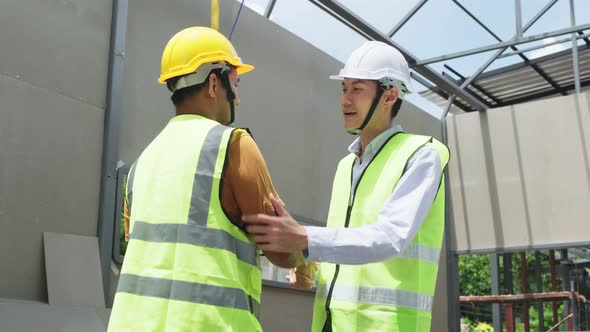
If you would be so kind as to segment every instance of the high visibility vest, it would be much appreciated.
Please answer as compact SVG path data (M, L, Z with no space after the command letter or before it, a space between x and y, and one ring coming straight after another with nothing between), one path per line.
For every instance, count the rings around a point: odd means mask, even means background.
M321 264L314 308L312 331L429 331L432 305L444 228L444 209L445 197L444 180L441 176L440 185L435 199L425 220L410 244L398 255L384 262L359 265L349 265ZM440 153L442 170L449 160L449 152L446 146L430 137L398 133L389 139L366 168L354 191L353 202L350 201L352 172L355 156L351 154L341 160L335 176L327 227L361 227L376 221L381 208L396 186L412 156L423 146L430 145Z
M130 237L107 331L262 331L258 318L261 289L261 272L257 249L242 230L233 225L221 206L221 181L233 129L195 114L174 117L162 132L143 152L131 169L128 179L128 199L130 206Z

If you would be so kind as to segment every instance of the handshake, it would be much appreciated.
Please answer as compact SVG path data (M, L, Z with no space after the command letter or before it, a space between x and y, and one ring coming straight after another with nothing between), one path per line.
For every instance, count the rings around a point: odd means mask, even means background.
M305 261L302 265L298 265L298 266L290 270L288 275L286 277L290 284L297 288L306 289L312 288L314 285L314 276L318 269L319 264L314 262Z
M307 233L304 227L295 221L279 200L274 195L270 194L270 199L277 215L258 214L252 215L243 215L242 220L246 230L257 247L264 252L271 262L280 266L294 266L286 277L290 284L298 288L310 288L314 286L314 275L318 269L319 263L306 261L301 254L302 250L307 249L308 245ZM289 263L284 264L277 263L286 259Z

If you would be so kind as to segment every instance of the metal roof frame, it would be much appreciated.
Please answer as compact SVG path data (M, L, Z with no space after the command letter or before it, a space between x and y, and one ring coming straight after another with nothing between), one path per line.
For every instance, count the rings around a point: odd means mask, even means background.
M483 73L496 59L511 56L519 56L524 62L501 69L506 71L524 67L529 67L548 84L553 88L549 91L533 91L528 95L532 98L554 94L567 95L572 88L568 85L561 86L556 79L543 70L539 64L539 59L530 59L523 53L549 46L545 45L531 48L518 49L517 45L540 40L550 37L571 34L571 36L554 43L572 42L572 49L568 51L572 53L574 72L574 90L579 93L581 87L589 85L580 78L578 53L580 47L576 47L578 38L584 40L586 47L590 46L590 33L583 32L590 29L590 24L575 25L575 20L573 0L569 0L571 27L547 32L523 38L523 34L531 27L560 0L549 0L541 10L531 19L523 25L521 9L521 0L514 0L515 22L515 34L510 40L503 40L497 35L481 20L458 0L452 0L452 2L499 43L426 59L419 59L395 42L391 38L422 9L429 0L419 0L393 28L385 35L336 0L307 0L322 10L364 37L368 39L381 41L396 47L406 58L411 68L422 77L416 80L424 85L433 92L443 98L449 98L454 95L453 104L465 111L480 111L513 103L496 96L493 91L486 90L478 81L483 78L498 73L497 69ZM445 68L458 78L455 78L444 72L440 73L428 66L429 64L465 56L486 52L492 50L497 50L475 73L468 77L462 74L445 64ZM277 0L269 0L264 16L270 17ZM550 56L565 56L562 51ZM531 100L523 97L513 101ZM503 54L509 47L513 52ZM432 84L425 84L424 79L428 80ZM548 59L543 57L544 61Z

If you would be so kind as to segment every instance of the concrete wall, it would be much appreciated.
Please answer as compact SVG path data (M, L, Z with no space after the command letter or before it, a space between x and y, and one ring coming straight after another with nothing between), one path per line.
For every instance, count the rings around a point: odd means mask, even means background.
M453 159L450 168L454 229L453 234L454 249L461 252L488 251L498 247L504 249L585 245L590 244L590 238L587 231L590 212L590 96L586 93L578 96L571 95L486 111L488 112L457 115L448 120L449 138Z
M47 231L96 236L101 158L103 121L105 102L111 11L111 0L48 1L44 0L2 0L0 6L0 42L2 46L0 68L0 225L0 297L47 301L43 257L42 232Z

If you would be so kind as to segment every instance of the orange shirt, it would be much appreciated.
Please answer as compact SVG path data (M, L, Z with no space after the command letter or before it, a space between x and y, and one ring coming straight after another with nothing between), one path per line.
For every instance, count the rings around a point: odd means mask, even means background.
M230 141L229 151L221 186L221 204L233 223L238 227L242 226L241 215L262 213L274 215L275 211L268 195L273 192L275 197L279 197L272 183L267 166L261 153L251 135L241 128L234 131ZM129 213L126 200L125 202L125 238L128 242L129 230Z

